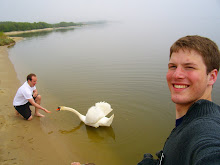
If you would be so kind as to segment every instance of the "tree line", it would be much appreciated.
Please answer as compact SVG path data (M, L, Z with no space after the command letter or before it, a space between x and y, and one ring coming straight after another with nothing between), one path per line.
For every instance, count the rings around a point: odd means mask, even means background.
M60 27L64 27L73 26L82 25L82 23L66 22L62 22L54 24L51 24L43 22L36 22L32 23L26 22L13 22L7 21L9 22L0 22L0 32L4 32L19 31L24 31L36 29L54 28Z

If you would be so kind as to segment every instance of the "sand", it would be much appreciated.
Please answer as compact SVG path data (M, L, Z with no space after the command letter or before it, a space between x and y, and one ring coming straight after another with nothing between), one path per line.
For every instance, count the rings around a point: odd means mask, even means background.
M23 31L19 31L5 32L4 34L8 36L13 35L21 34L26 33L40 32L45 31L51 31L59 29L64 29L75 28L83 26L81 25L82 26L77 25L76 26L72 26L64 27L50 28L38 29Z
M39 29L24 31L18 31L6 32L3 34L10 35L15 35L25 33L36 32L47 31L51 31L55 28L46 28L44 29Z
M64 164L70 164L71 162L63 160L66 158L60 153L66 150L62 146L62 142L60 142L55 138L51 138L50 134L44 132L40 126L41 117L36 117L31 121L27 121L20 117L15 115L15 111L13 105L12 106L14 96L17 90L21 84L18 79L13 65L8 57L8 50L7 46L0 46L0 109L0 164L3 165L19 164L26 165L33 165ZM56 146L61 146L61 151L56 151ZM14 38L16 41L22 38Z

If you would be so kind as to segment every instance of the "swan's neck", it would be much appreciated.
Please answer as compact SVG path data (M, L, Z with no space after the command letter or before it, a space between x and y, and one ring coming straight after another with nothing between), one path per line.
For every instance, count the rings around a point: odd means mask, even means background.
M63 107L62 111L63 110L70 111L74 113L79 117L81 121L85 122L85 119L86 117L78 112L78 111L72 108L67 107Z

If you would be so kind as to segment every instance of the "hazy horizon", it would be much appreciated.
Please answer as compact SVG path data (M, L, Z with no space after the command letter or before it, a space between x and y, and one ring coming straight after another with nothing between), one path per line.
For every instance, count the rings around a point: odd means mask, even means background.
M191 20L196 19L198 15L202 18L208 18L216 19L216 22L220 20L220 2L217 0L196 0L192 1L188 0L180 2L181 1L169 0L165 1L161 0L119 0L121 1L115 0L110 1L104 0L72 0L74 1L66 0L46 0L48 1L41 0L37 1L29 0L23 0L17 1L11 0L1 1L1 7L0 14L1 16L0 21L28 22L42 22L55 23L64 21L65 22L78 22L97 21L101 20L112 21L127 21L152 23L156 20L161 21L172 20L173 22L178 21L186 17Z

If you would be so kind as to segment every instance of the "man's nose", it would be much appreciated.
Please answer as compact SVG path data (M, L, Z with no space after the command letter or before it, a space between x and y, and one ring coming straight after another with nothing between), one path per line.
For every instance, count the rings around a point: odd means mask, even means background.
M177 79L180 79L185 78L185 72L183 68L181 67L177 67L175 71L173 76Z

